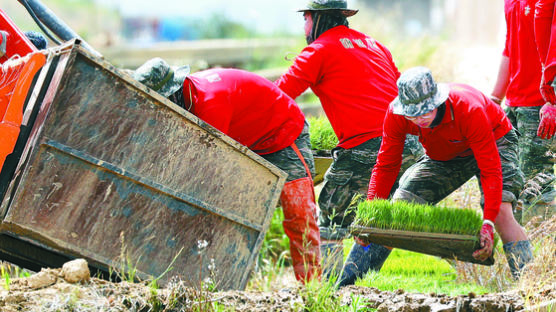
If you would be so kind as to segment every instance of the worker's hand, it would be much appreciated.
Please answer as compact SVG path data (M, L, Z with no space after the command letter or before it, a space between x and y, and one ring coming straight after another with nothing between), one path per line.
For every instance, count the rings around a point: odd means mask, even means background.
M473 257L478 260L485 261L492 253L494 241L494 230L491 224L487 223L484 223L480 231L479 237L481 249L478 250L473 253Z
M540 120L539 125L537 132L537 136L541 137L543 139L551 139L555 135L556 131L556 105L550 103L546 103L541 109L539 113Z
M555 91L551 84L551 82L546 82L544 72L542 76L541 74L540 92L545 102L555 103L556 102L556 98Z

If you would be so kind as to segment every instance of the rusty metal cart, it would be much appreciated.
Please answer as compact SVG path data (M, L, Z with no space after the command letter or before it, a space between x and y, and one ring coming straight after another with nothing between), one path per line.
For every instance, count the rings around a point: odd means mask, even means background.
M284 183L286 174L245 147L133 79L125 73L82 48L77 40L44 52L48 59L31 86L24 107L35 112L26 137L19 140L18 154L6 191L1 195L0 258L33 269L59 266L65 261L78 257L87 259L90 266L104 272L121 267L122 262L134 264L139 278L159 278L162 284L175 275L194 283L211 276L219 289L243 289L253 268ZM216 269L208 270L212 258Z

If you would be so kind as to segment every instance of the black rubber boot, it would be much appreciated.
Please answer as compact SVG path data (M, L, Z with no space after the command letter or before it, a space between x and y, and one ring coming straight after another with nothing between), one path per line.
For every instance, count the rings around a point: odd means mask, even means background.
M358 244L354 244L345 263L342 273L338 282L338 287L354 284L357 278L361 278L370 270L379 271L391 252L391 250L381 245L375 244L371 244L366 247L364 247Z
M517 280L520 276L523 269L525 265L533 260L532 246L529 240L522 241L510 242L503 245L504 250L512 276Z

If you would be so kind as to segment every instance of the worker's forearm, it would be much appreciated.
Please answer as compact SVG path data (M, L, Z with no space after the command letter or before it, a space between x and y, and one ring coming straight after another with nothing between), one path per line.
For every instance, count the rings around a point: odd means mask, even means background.
M510 75L509 72L509 58L506 56L502 56L499 68L497 79L492 92L491 91L491 95L499 99L504 99L509 82Z

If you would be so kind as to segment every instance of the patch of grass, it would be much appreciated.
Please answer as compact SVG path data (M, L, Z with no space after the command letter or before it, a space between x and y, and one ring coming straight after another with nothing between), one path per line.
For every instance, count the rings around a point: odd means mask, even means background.
M330 123L328 119L324 116L320 116L318 117L312 117L306 118L310 125L310 137L312 149L317 150L330 150L334 148L338 143L338 139L334 132Z
M377 310L367 307L365 299L356 295L352 294L350 296L351 301L349 305L343 304L342 299L337 292L336 281L335 277L325 281L312 280L303 287L301 288L300 293L303 299L303 306L294 306L294 310L298 310L316 312L321 312L336 311L340 312L359 311L366 311L371 312Z
M4 280L4 288L5 290L9 290L10 289L10 285L11 281L9 274L6 270L5 272L4 266L1 266L1 275Z
M120 236L120 243L121 243L119 259L116 259L115 262L119 264L119 268L110 266L108 272L110 277L114 276L117 280L126 281L132 283L138 281L137 272L137 267L139 263L140 259L137 259L135 263L133 263L128 251L127 246L125 240L125 233L121 231Z
M335 285L331 281L325 282L312 281L307 283L305 288L301 289L301 295L303 298L304 306L298 308L302 308L306 311L312 311L316 312L321 311L323 312L328 311L342 311L341 300L335 295L336 289Z
M533 246L533 253L534 259L531 263L527 265L519 281L515 281L511 277L502 247L498 246L494 251L494 257L499 260L492 266L488 266L472 265L468 263L458 262L455 265L458 275L458 281L465 283L473 283L491 289L496 292L502 292L511 289L519 289L524 296L524 300L527 305L536 305L547 301L556 299L556 294L548 290L553 289L556 284L556 272L553 267L556 267L556 216L541 223L538 218L534 218L524 227Z
M482 215L476 210L467 208L459 209L412 203L402 201L394 202L378 199L370 201L366 200L359 203L354 224L373 228L438 233L476 235L482 226Z
M435 257L413 252L398 249L394 249L382 268L380 272L371 272L362 279L356 282L356 285L370 287L375 287L383 291L393 291L399 289L403 289L407 292L418 293L432 293L430 292L452 295L467 294L471 292L479 294L487 293L492 290L487 287L483 287L472 282L466 283L461 283L457 281L457 274L456 270L448 261Z
M3 286L5 290L9 290L12 279L13 278L25 278L30 276L31 275L28 271L10 263L1 261L0 266L0 278L4 279L4 284Z
M279 206L274 212L269 229L267 232L259 254L259 263L265 259L269 259L275 262L280 262L285 261L286 265L288 263L289 255L289 237L285 234L282 223L284 219L283 209Z
M454 266L458 274L457 282L464 283L472 283L490 289L494 292L500 292L505 291L513 287L514 282L511 277L510 273L501 244L497 244L493 250L493 256L497 261L491 266L475 265L471 263L461 262L460 261L454 262Z
M289 239L285 233L282 224L284 217L282 208L278 207L274 212L269 229L267 232L258 256L255 269L253 273L253 277L249 280L248 288L264 291L271 291L276 282L281 276L285 274L285 268L291 264L291 258L289 248Z

